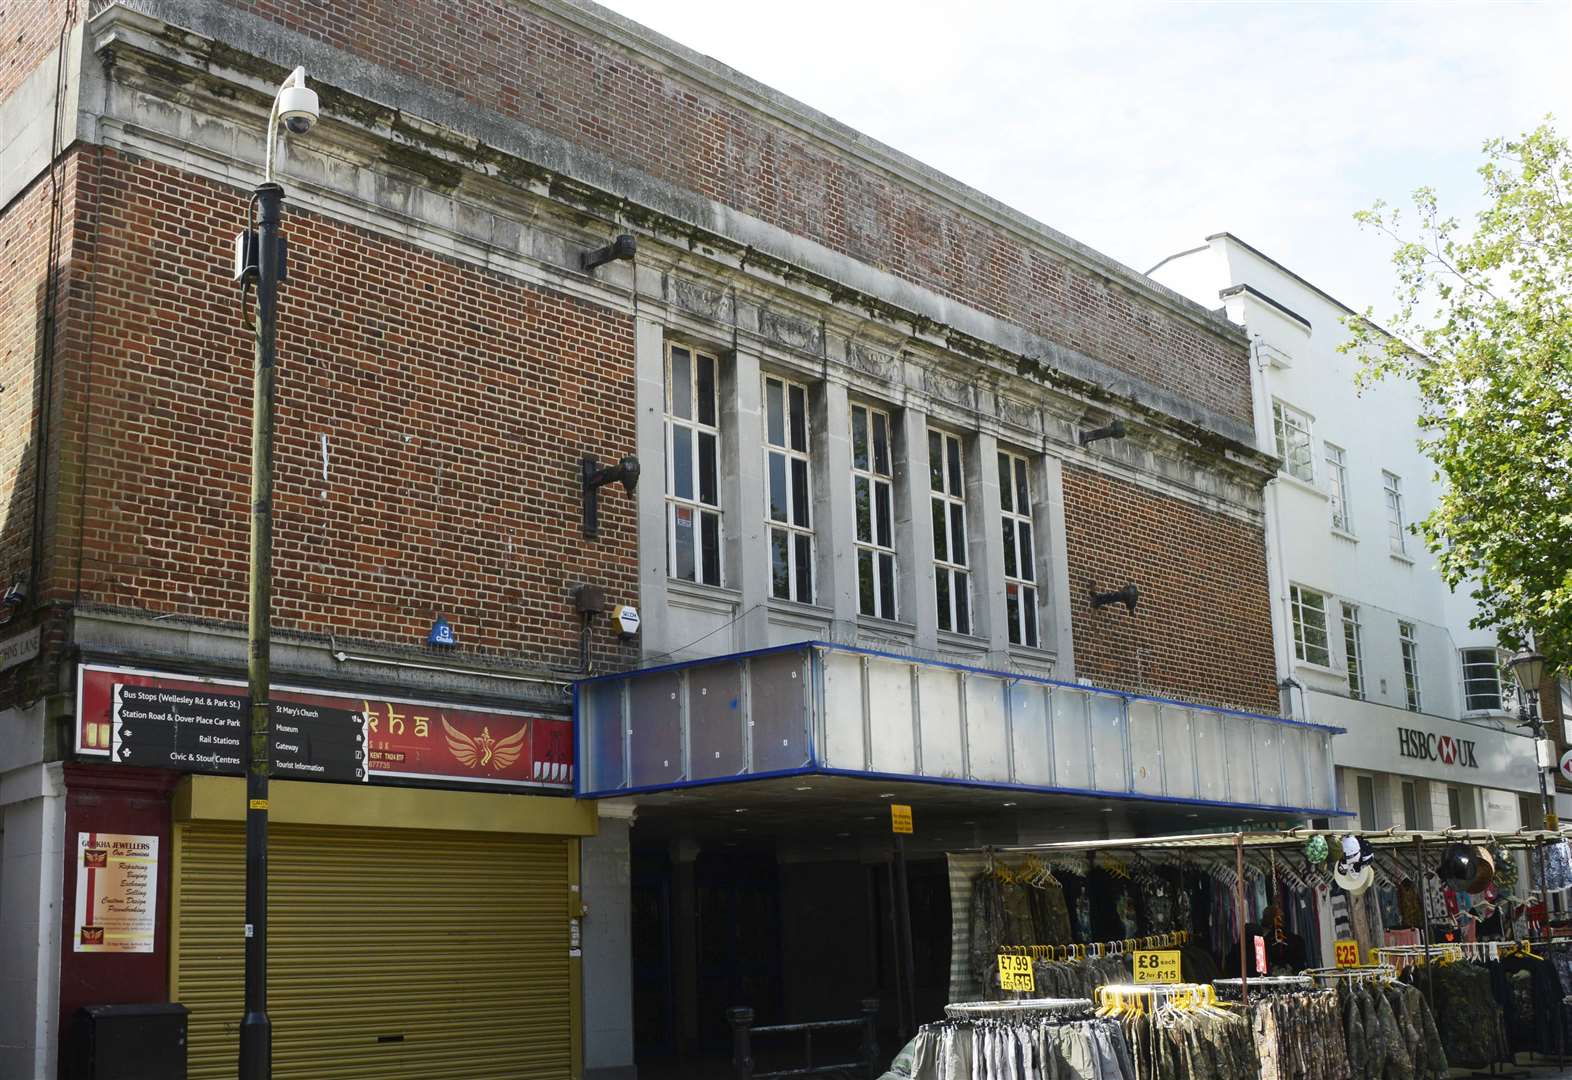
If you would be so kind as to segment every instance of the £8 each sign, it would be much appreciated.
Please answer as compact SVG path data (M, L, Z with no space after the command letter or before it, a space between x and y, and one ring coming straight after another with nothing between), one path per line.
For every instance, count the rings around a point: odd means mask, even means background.
M1158 951L1134 951L1133 956L1133 975L1135 983L1175 983L1180 981L1180 952L1176 950L1160 950Z

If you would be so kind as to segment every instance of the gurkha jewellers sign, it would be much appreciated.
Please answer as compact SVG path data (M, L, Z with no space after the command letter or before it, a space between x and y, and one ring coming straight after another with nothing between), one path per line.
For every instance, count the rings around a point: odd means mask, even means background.
M1398 730L1399 752L1402 757L1438 762L1445 765L1478 769L1479 765L1475 757L1475 742L1427 732L1420 729L1403 728Z
M424 783L455 787L478 785L570 791L573 783L572 723L569 718L311 689L275 686L270 694L271 762L273 778L352 783ZM246 686L239 681L87 664L79 667L76 752L86 758L107 758L111 764L173 769L183 772L243 775L245 738L251 712Z

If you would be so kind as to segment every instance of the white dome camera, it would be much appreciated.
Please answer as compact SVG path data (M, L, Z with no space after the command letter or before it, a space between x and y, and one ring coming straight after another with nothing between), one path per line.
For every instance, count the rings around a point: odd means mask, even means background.
M317 93L305 85L304 67L296 69L279 92L277 103L279 115L289 132L295 135L304 135L313 128L319 117L319 102Z

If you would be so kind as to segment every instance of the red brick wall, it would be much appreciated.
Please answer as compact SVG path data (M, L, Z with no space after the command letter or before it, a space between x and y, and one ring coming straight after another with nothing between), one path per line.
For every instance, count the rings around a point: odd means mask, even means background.
M59 49L61 32L69 18L72 26L88 16L88 0L0 0L0 101L9 95L34 69L39 63Z
M1264 531L1101 473L1066 464L1063 473L1070 603L1077 672L1100 685L1278 714ZM1088 594L1119 589L1129 582L1137 585L1141 596L1133 616L1120 604L1091 609Z
M518 0L401 0L372 6L356 0L225 0L315 39L445 89L666 180L1035 331L1167 390L1249 423L1252 415L1246 350L1169 314L1095 273L1090 273L933 198L910 184L850 160L666 69L641 61L603 39L564 29Z
M633 502L616 494L602 500L602 539L586 542L580 533L579 456L614 458L629 451L634 424L632 319L285 206L290 280L282 287L278 347L275 524L275 627L418 646L438 611L448 614L462 647L567 665L576 658L577 628L568 589L581 580L603 585L610 600L635 595L636 539ZM79 488L81 544L79 580L70 567L53 582L62 592L79 588L82 601L233 622L243 620L246 602L252 342L240 326L230 244L244 217L245 193L106 150L92 184L97 203L78 215L77 225L96 247L91 360L71 367L72 441L65 458ZM328 480L322 480L322 434L328 435Z

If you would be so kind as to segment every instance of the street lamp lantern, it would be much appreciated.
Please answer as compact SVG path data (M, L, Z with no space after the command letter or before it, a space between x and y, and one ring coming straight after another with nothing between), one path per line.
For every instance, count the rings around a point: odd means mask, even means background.
M1536 651L1529 650L1513 656L1507 663L1525 699L1538 694L1546 664L1545 657Z
M317 94L306 85L305 69L298 66L284 81L274 98L266 130L264 180L253 192L247 219L254 215L255 230L248 229L236 242L236 273L242 282L256 285L256 302L251 459L252 463L248 616L248 687L250 715L246 754L244 1008L239 1031L239 1080L271 1080L271 1024L267 1012L267 855L271 734L269 710L274 396L278 284L281 280L283 241L280 231L283 190L273 179L275 149L281 121L290 134L304 135L316 124L319 112Z

